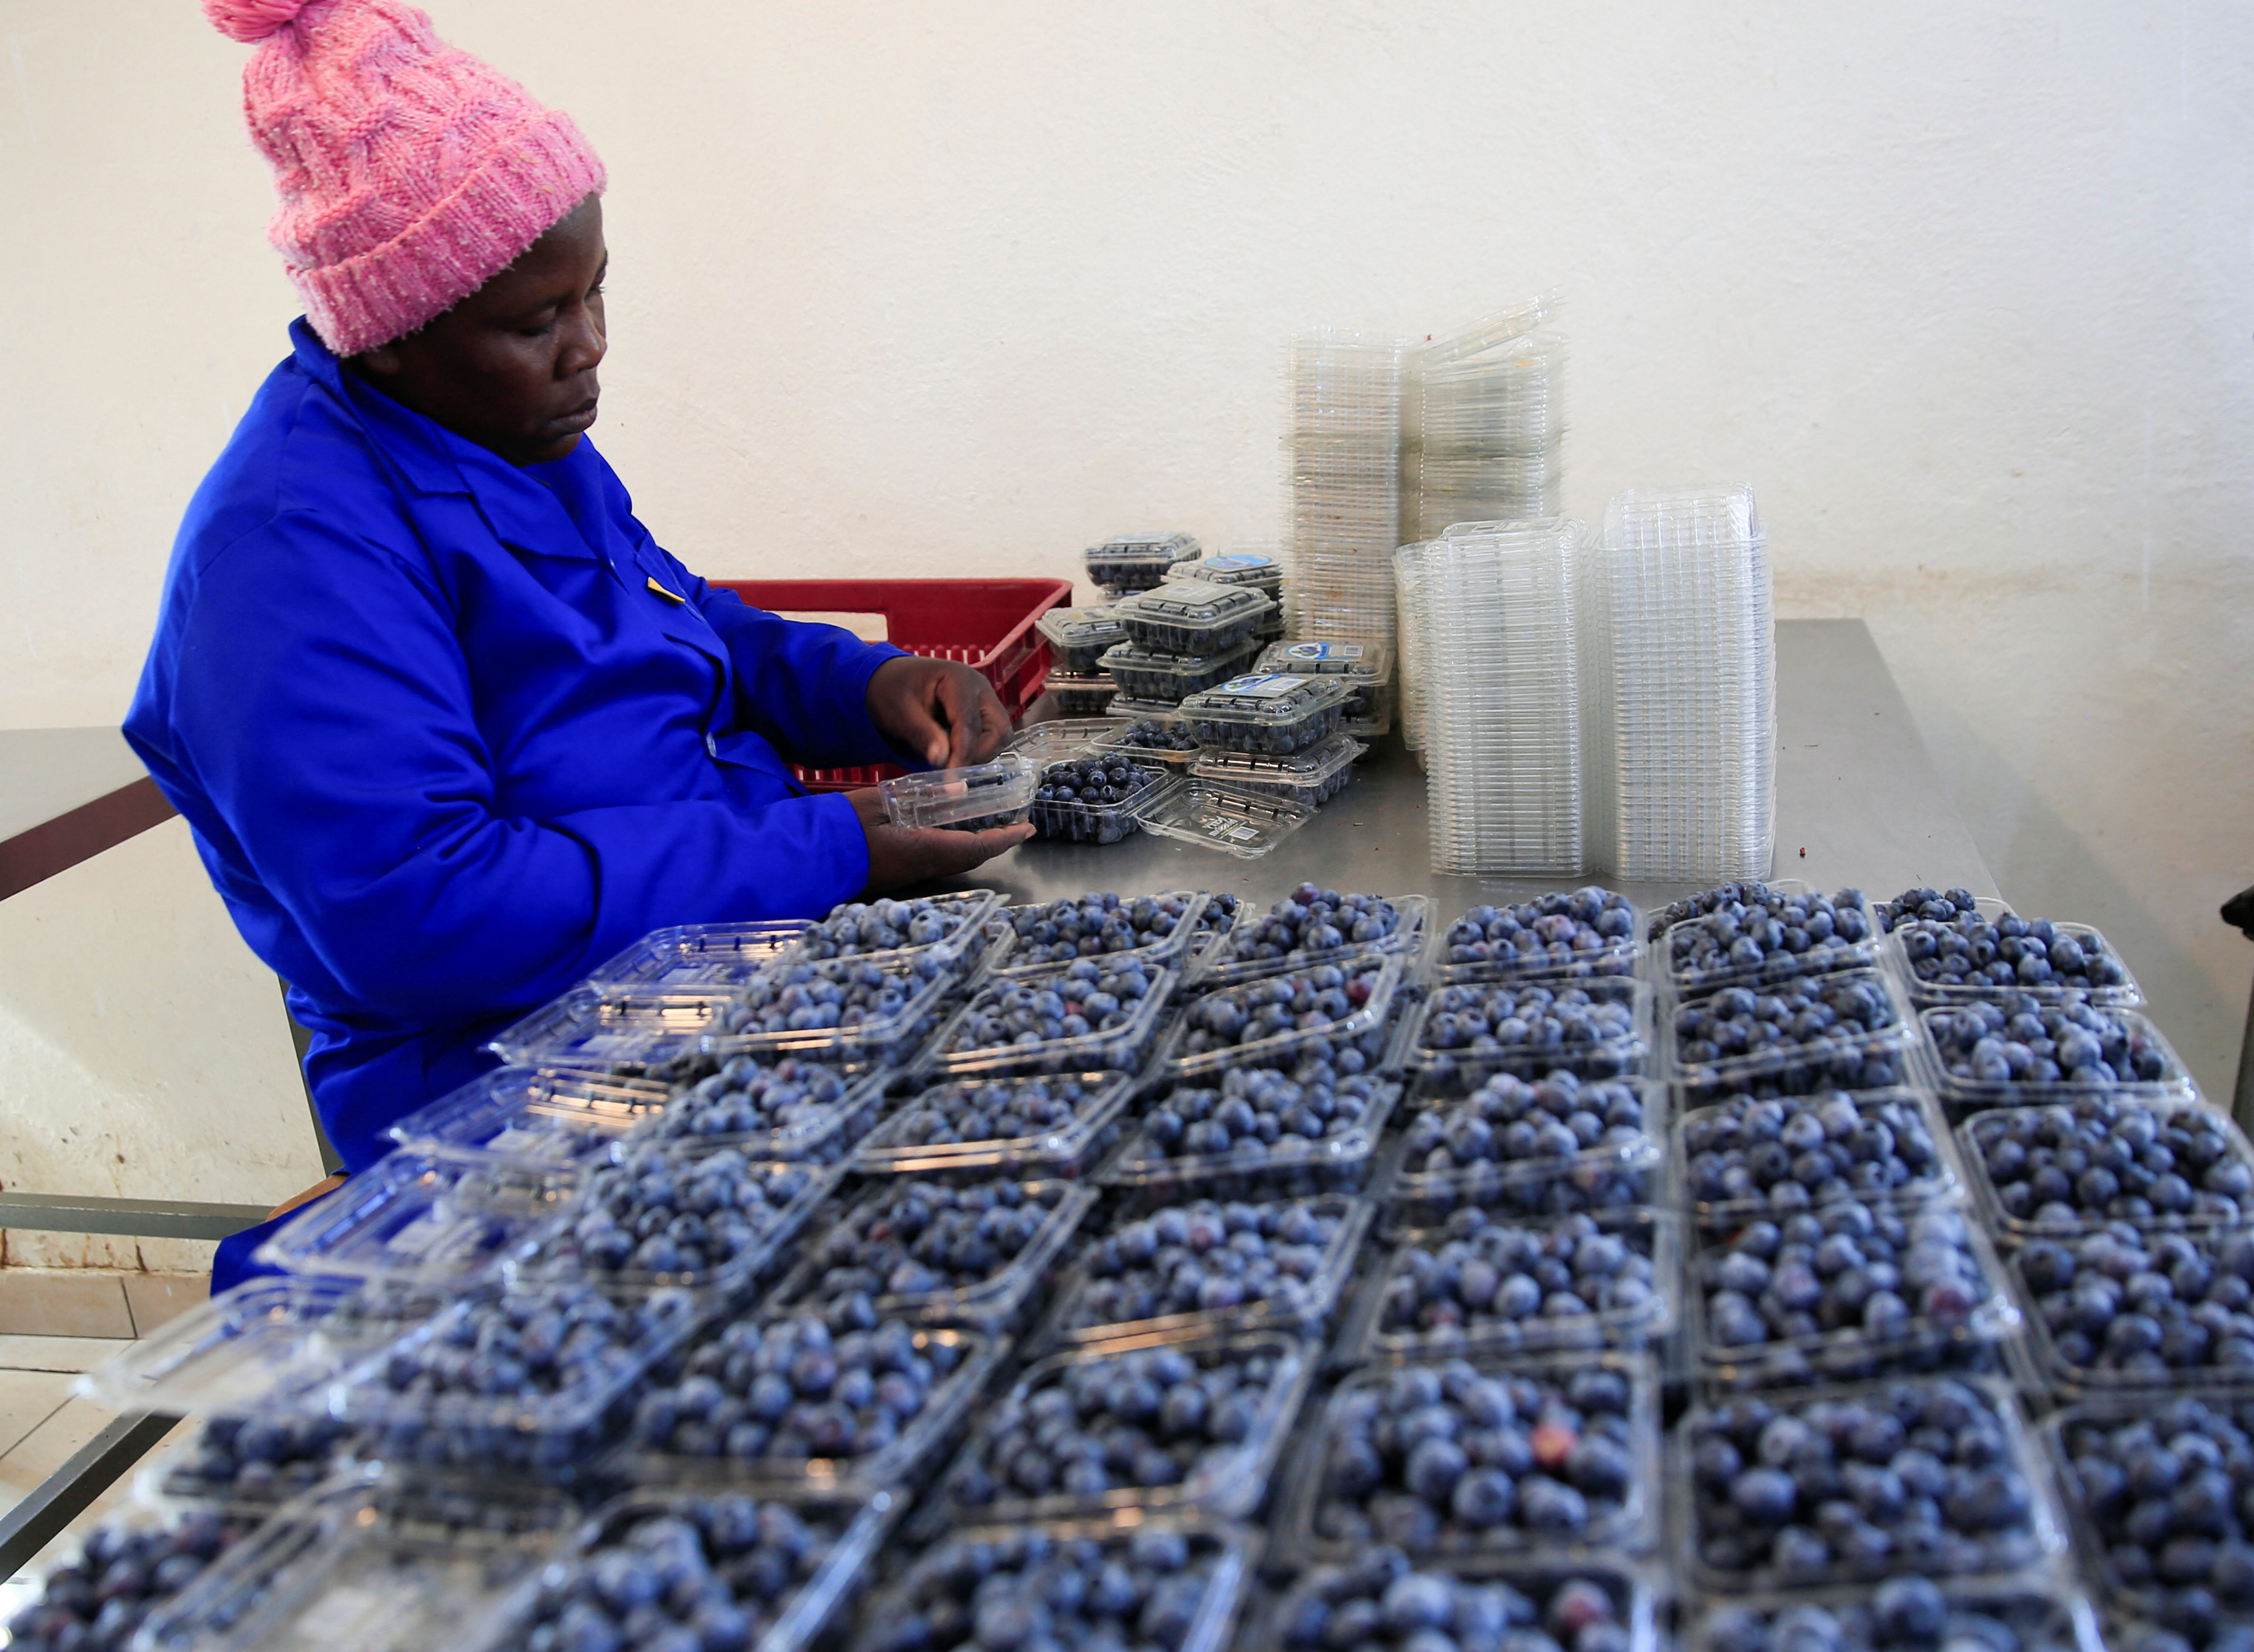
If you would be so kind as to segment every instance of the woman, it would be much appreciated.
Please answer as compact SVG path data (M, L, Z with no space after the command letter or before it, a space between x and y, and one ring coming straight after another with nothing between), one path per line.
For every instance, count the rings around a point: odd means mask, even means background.
M127 734L181 815L247 942L290 984L291 1010L314 1033L305 1065L318 1110L348 1170L379 1158L389 1124L491 1065L486 1039L652 928L678 922L818 915L842 899L970 869L1030 831L906 831L886 825L874 792L806 796L784 764L958 763L987 758L1007 731L1006 713L976 671L755 611L698 579L654 542L585 432L596 419L604 330L603 167L570 119L434 35L427 18L398 0L203 0L217 27L258 47L245 72L245 110L282 197L270 231L306 305L290 355L268 379L186 514Z

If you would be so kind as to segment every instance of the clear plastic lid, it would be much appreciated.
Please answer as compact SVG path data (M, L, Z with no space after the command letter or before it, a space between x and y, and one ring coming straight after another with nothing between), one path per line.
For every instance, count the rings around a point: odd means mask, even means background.
M1565 1356L1372 1368L1348 1377L1335 1388L1313 1430L1277 1520L1286 1554L1302 1564L1347 1562L1404 1531L1411 1540L1399 1544L1416 1564L1460 1567L1508 1561L1561 1562L1638 1554L1655 1544L1659 1529L1659 1372L1647 1355L1592 1350ZM1411 1460L1426 1432L1404 1422L1415 1412L1459 1439L1480 1429L1516 1424L1536 1457L1510 1497L1511 1475L1471 1466L1460 1452ZM1386 1511L1421 1494L1432 1507L1431 1521L1396 1521ZM1486 1504L1454 1494L1454 1486L1474 1474L1475 1494L1499 1480ZM1446 1494L1430 1494L1445 1480Z
M1144 706L1157 707L1157 714L1172 719L1179 703L1184 696L1216 686L1242 671L1255 654L1255 645L1249 643L1209 655L1184 654L1154 651L1129 641L1107 649L1101 664L1136 715L1149 718ZM1114 715L1127 716L1130 712L1124 709Z
M1004 746L1004 751L1023 757L1026 761L1041 766L1102 746L1130 725L1128 719L1114 717L1059 718L1025 724Z
M1310 640L1274 642L1261 653L1257 668L1261 672L1317 676L1338 675L1369 686L1390 681L1394 669L1392 648L1382 642Z
M319 1387L372 1349L389 1344L406 1328L429 1320L445 1306L445 1298L339 1277L268 1277L256 1278L197 1305L78 1378L75 1391L112 1411L212 1418L288 1418L318 1415L324 1407Z
M1036 628L1049 641L1056 664L1069 672L1087 672L1096 668L1104 650L1126 639L1126 629L1110 604L1051 609L1036 620Z
M1603 1210L1549 1220L1517 1219L1467 1207L1474 1215L1438 1228L1407 1230L1381 1265L1374 1266L1339 1339L1340 1362L1420 1362L1457 1358L1508 1357L1570 1349L1637 1351L1659 1341L1674 1324L1681 1228L1670 1213L1630 1208ZM1544 1290L1535 1276L1558 1277L1551 1264L1564 1270L1562 1288Z
M1165 1018L1165 1006L1179 983L1179 973L1172 967L1147 968L1132 961L1116 965L1098 956L994 982L973 998L936 1039L936 1066L950 1074L1054 1073L1139 1069Z
M1351 689L1339 677L1308 677L1285 673L1240 676L1185 699L1182 710L1194 732L1205 745L1271 755L1289 754L1312 746L1337 732Z
M1264 856L1314 816L1314 809L1295 801L1200 779L1178 780L1145 794L1138 806L1137 816L1145 831L1214 849L1242 859Z
M1058 1289L1059 1308L1047 1334L1063 1346L1134 1342L1323 1326L1337 1308L1372 1214L1368 1200L1342 1194L1225 1205L1208 1199L1181 1206L1159 1191L1147 1196L1164 1206L1149 1215L1126 1220L1109 1235L1083 1246L1078 1264ZM1178 1263L1245 1235L1257 1235L1264 1250L1239 1273L1200 1284L1182 1278Z
M1276 557L1256 553L1226 553L1176 564L1170 571L1170 579L1252 587L1273 594L1280 589L1284 576L1282 564Z
M986 764L899 776L878 783L890 823L907 829L941 828L970 832L1015 824L1025 819L1038 780L1038 768L1013 753Z
M1194 580L1171 580L1166 584L1122 599L1116 609L1130 641L1145 649L1164 654L1212 655L1237 650L1252 638L1259 624L1278 606L1265 592L1247 585L1213 584Z
M313 1493L268 1522L149 1621L140 1643L155 1649L222 1648L227 1652L283 1652L312 1645L342 1652L424 1652L430 1648L490 1646L498 1621L529 1588L542 1564L565 1538L579 1510L561 1496L483 1486L475 1493L382 1483L349 1485Z
M1687 1113L1676 1124L1674 1134L1682 1197L1698 1221L1717 1224L1782 1218L1843 1198L1866 1203L1919 1204L1956 1193L1961 1185L1946 1126L1933 1097L1922 1090L1895 1088L1856 1092L1828 1091L1762 1100L1739 1095Z
M256 1259L294 1273L329 1275L438 1289L463 1288L494 1280L518 1249L555 1222L581 1184L582 1171L566 1164L516 1162L480 1153L400 1150L393 1152L292 1217L260 1247Z
M562 1070L503 1067L402 1118L386 1133L402 1148L478 1152L533 1165L569 1165L600 1156L615 1141L645 1118L664 1110L669 1092L664 1084Z
M1715 1390L1788 1386L1818 1381L1851 1381L1945 1368L1967 1354L1987 1354L2017 1328L2020 1319L1985 1236L1955 1200L1887 1209L1843 1200L1777 1223L1754 1222L1735 1230L1704 1230L1688 1271L1691 1334L1700 1381ZM1891 1291L1871 1290L1866 1270L1880 1265L1893 1269L1900 1284ZM1838 1274L1824 1275L1821 1268L1840 1259L1867 1275L1843 1289ZM1814 1280L1810 1308L1788 1311L1783 1300L1805 1292Z
M598 1508L580 1530L570 1553L551 1562L517 1607L492 1649L556 1647L578 1652L579 1643L559 1632L584 1615L585 1601L613 1601L619 1577L648 1577L661 1562L681 1581L685 1609L675 1614L660 1600L635 1610L638 1622L654 1620L647 1637L632 1643L654 1647L704 1642L697 1629L710 1626L722 1642L761 1652L796 1652L824 1642L832 1621L848 1614L907 1498L883 1491L863 1497L835 1497L811 1488L752 1496L742 1492L643 1488Z
M1087 1167L1116 1136L1118 1120L1136 1085L1136 1074L1123 1072L967 1079L929 1086L900 1102L862 1143L853 1162L864 1174L930 1174L958 1171L1072 1175Z
M720 990L698 998L669 998L663 992L652 998L607 996L591 988L576 988L496 1034L486 1046L511 1066L577 1070L632 1077L653 1074L671 1063L696 1054L704 1036L715 1030L734 995Z
M654 1000L674 993L693 1001L745 983L768 961L785 950L807 926L802 920L683 925L659 930L619 953L590 973L584 985L601 994Z
M1005 1396L991 1406L944 1478L931 1512L952 1525L982 1519L1014 1523L1190 1509L1220 1519L1243 1519L1256 1512L1318 1368L1320 1349L1293 1335L1268 1333L1121 1351L1054 1354L1026 1369ZM1095 1451L1024 1452L1018 1443L1036 1434L1099 1446ZM1145 1410L1153 1395L1160 1396L1156 1416ZM1078 1465L1060 1471L1060 1458Z
M847 1496L896 1489L915 1483L950 1439L958 1437L1011 1346L1007 1338L979 1331L911 1326L895 1319L877 1326L867 1340L888 1345L874 1363L848 1369L837 1347L855 1332L833 1339L819 1315L779 1307L708 1327L699 1338L670 1354L642 1383L627 1438L605 1460L604 1474L614 1481L672 1489L717 1488L793 1493L812 1490ZM798 1358L811 1354L837 1373L826 1390L831 1395L871 1378L895 1378L886 1404L894 1427L868 1426L878 1407L821 1398L820 1372L811 1372L780 1418L750 1415L749 1390L756 1378L726 1384L728 1368L758 1358L765 1344ZM737 1422L723 1430L696 1416L696 1391L713 1385L735 1389ZM816 1431L835 1431L836 1444L808 1438ZM810 1329L812 1346L797 1340Z
M1138 765L1157 763L1179 772L1188 772L1202 750L1186 724L1169 709L1164 716L1151 716L1131 720L1123 718L1112 719L1121 726L1098 742L1097 750L1120 752Z
M874 1180L836 1221L809 1242L796 1269L766 1300L778 1312L811 1311L826 1314L845 1298L864 1299L877 1318L1000 1332L1013 1328L1034 1292L1042 1287L1096 1201L1095 1189L1057 1179L1021 1182L990 1177L973 1183L886 1175ZM949 1236L963 1248L950 1249Z

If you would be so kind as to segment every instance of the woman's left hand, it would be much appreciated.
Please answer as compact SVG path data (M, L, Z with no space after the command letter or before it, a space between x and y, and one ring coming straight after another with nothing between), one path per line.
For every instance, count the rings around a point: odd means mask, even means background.
M867 710L877 729L901 749L920 753L933 767L953 767L982 762L991 757L1010 732L1010 718L990 684L976 669L959 662L901 655L887 661L871 676L866 695Z

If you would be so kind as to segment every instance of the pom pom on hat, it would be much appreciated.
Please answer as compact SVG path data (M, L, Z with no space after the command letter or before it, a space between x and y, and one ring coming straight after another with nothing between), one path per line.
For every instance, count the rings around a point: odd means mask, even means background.
M207 18L234 39L259 43L243 73L244 108L253 141L273 166L280 203L267 228L320 339L339 355L354 355L416 331L474 292L606 181L602 164L567 114L542 107L515 82L439 38L427 17L407 0L201 0Z
M212 24L230 38L244 44L257 44L295 19L308 0L202 0L203 11Z

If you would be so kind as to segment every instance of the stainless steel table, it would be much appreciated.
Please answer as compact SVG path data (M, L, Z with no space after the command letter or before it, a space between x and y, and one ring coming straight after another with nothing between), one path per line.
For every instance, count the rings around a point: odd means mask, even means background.
M1829 890L1853 884L1880 899L1914 886L1963 886L1984 896L2000 892L1937 773L1886 664L1861 620L1782 621L1777 626L1779 732L1774 878L1797 877ZM1441 921L1499 893L1527 894L1558 886L1558 879L1500 879L1436 873L1431 869L1422 770L1396 735L1385 738L1357 769L1356 780L1267 858L1250 861L1146 834L1102 847L1035 841L1013 850L962 882L1001 888L1012 901L1050 900L1098 888L1138 892L1167 888L1228 889L1264 905L1304 879L1332 888L1430 895ZM1640 905L1662 904L1692 891L1692 884L1620 884Z

